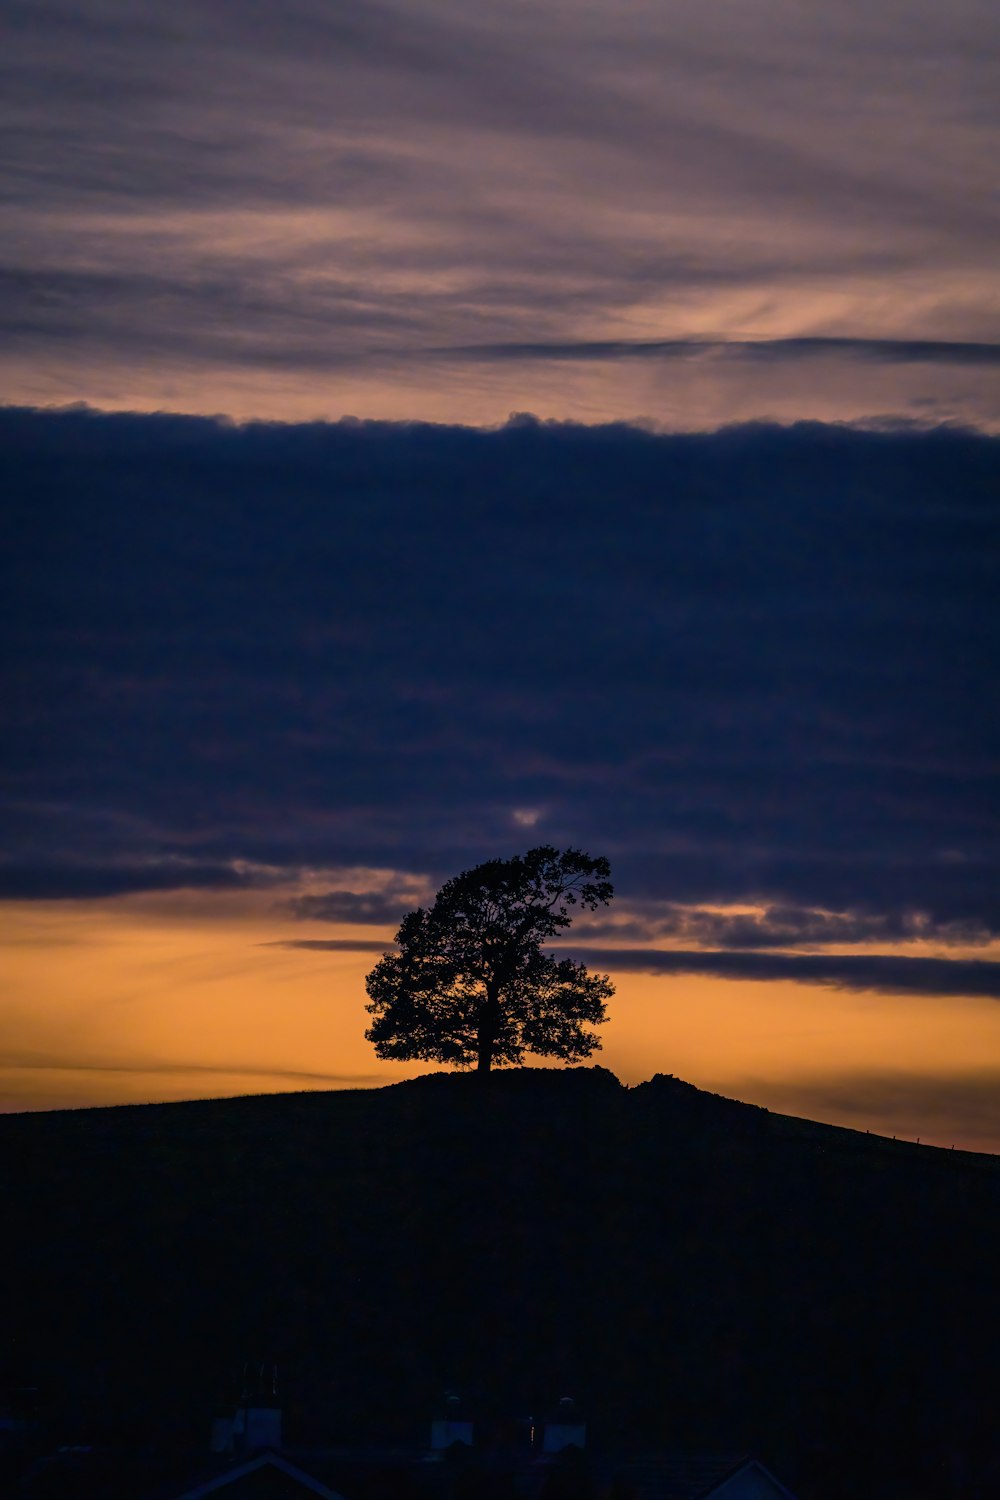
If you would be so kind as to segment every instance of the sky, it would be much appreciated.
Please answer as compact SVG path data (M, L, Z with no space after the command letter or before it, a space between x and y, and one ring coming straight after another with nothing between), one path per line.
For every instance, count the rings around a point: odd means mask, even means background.
M575 923L565 943L617 984L598 1060L630 1083L662 1071L775 1109L940 1144L1000 1151L1000 942L996 574L1000 467L996 7L985 3L626 0L380 4L9 0L0 6L5 235L0 250L0 441L3 571L0 1109L30 1109L387 1083L428 1066L380 1063L365 1040L364 979L404 915L458 870L544 842L608 856L617 893L611 909Z

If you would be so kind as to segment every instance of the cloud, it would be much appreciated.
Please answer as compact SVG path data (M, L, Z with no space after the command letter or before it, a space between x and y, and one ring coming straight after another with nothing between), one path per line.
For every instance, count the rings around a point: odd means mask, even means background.
M0 716L5 752L5 892L41 896L298 881L304 872L355 867L394 871L392 890L328 892L324 919L394 921L393 907L479 860L526 847L510 810L545 808L544 838L610 857L622 913L640 923L662 909L748 905L769 910L762 931L704 917L662 918L689 946L872 941L1000 933L995 674L1000 638L995 592L1000 441L967 431L754 425L686 436L518 419L497 430L360 422L294 425L0 410L0 478L6 499L4 680Z
M1000 998L1000 963L980 960L928 958L889 954L846 955L822 953L763 953L752 951L663 950L573 945L555 950L583 961L593 971L650 973L655 975L706 974L735 980L786 981L851 990L898 994ZM261 946L321 952L385 953L393 948L390 940L340 939L299 939L271 941Z
M424 355L439 355L460 360L517 361L549 360L558 361L612 361L625 359L694 360L720 357L753 363L796 362L834 356L893 364L968 364L976 366L1000 366L1000 343L914 339L887 339L828 337L742 339L600 340L557 343L536 342L462 346L420 351Z
M83 1060L38 1052L4 1056L3 1069L18 1072L56 1072L72 1074L131 1074L140 1077L161 1075L183 1077L190 1075L210 1074L221 1080L229 1078L279 1079L309 1083L324 1083L334 1087L365 1087L384 1082L384 1074L342 1074L317 1072L266 1065L254 1066L189 1062L165 1062L157 1059L137 1058L125 1060Z
M953 946L985 945L992 938L989 928L973 921L933 921L920 911L904 910L891 913L868 911L821 911L793 905L775 905L748 912L729 912L670 905L641 911L628 920L588 921L587 940L610 938L620 942L671 937L709 947L744 949L862 943L893 943L918 940Z
M340 939L297 939L268 941L260 946L321 952L370 952L385 953L393 947L391 940L375 940L348 938Z
M201 863L176 859L159 862L151 859L147 862L88 863L67 861L39 862L0 862L0 900L89 900L130 894L184 890L209 890L220 891L254 889L275 883L277 872L243 868L233 863Z
M142 387L151 405L176 407L196 389L201 409L272 413L284 397L300 411L359 409L410 414L440 380L442 410L489 421L543 393L550 412L697 414L698 423L776 410L782 384L809 358L811 382L795 381L794 414L909 412L927 400L947 412L984 418L990 401L961 376L993 362L996 332L982 316L991 296L996 222L990 194L997 106L990 60L998 22L975 0L909 6L903 46L899 16L846 0L831 14L773 0L749 17L730 4L723 28L697 4L586 6L569 29L555 0L518 10L487 0L473 12L450 1L352 7L304 0L271 16L239 5L143 0L50 4L9 6L1 78L8 167L0 310L8 388L53 400L99 395L119 406ZM713 392L694 393L690 362L714 343ZM555 360L581 367L531 387L532 365ZM673 381L634 367L666 364L681 356ZM752 359L756 405L744 387ZM613 363L607 377L583 365Z
M342 889L294 897L286 903L287 909L300 920L395 926L417 901L411 888L361 893Z
M887 954L844 955L824 953L792 954L759 952L572 947L571 953L593 969L660 974L708 974L737 980L790 981L858 991L939 996L977 996L1000 1000L1000 964L982 960L929 958Z

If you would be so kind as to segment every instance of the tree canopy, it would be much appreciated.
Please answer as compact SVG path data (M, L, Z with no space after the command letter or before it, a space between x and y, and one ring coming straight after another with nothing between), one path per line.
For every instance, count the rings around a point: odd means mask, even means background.
M543 845L514 858L489 860L447 881L428 910L421 907L405 916L396 935L397 953L387 953L365 979L372 1022L365 1034L381 1059L428 1059L489 1072L493 1066L520 1064L526 1052L578 1062L600 1048L600 1040L591 1029L606 1018L605 1001L615 992L607 976L590 974L583 963L543 953L541 945L571 925L573 907L593 910L613 897L608 861L572 848L562 851Z

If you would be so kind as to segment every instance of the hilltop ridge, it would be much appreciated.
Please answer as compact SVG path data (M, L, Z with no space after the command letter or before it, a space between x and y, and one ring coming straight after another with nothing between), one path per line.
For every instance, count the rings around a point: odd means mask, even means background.
M816 1496L834 1495L859 1462L888 1479L942 1475L956 1453L981 1470L992 1460L997 1381L992 1332L999 1322L1000 1164L997 1158L885 1140L723 1099L663 1074L629 1089L603 1068L503 1071L488 1078L438 1073L373 1090L278 1095L2 1117L0 1128L10 1184L6 1323L12 1330L9 1379L38 1385L62 1440L200 1441L245 1357L278 1360L292 1440L413 1439L445 1386L457 1386L485 1410L536 1409L569 1390L585 1405L596 1440L753 1450Z

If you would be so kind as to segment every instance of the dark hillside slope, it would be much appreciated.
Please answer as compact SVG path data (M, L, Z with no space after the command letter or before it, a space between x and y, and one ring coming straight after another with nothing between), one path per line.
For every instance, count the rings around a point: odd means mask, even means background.
M882 1494L881 1477L935 1498L991 1492L1000 1318L1000 1159L898 1143L773 1115L661 1077L629 1091L600 1068L474 1076L436 1075L384 1089L2 1117L7 1209L4 1328L11 1331L10 1379L40 1385L46 1421L59 1440L203 1442L211 1412L246 1355L279 1361L291 1441L417 1438L441 1387L457 1384L483 1412L534 1412L567 1391L585 1403L595 1436L608 1442L755 1450L815 1497Z

